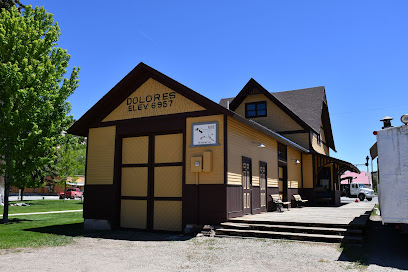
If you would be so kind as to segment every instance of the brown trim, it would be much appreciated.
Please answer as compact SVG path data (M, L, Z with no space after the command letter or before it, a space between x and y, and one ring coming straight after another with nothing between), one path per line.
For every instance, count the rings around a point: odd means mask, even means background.
M303 153L301 153L301 184L302 188L304 188L304 184L303 169Z
M185 164L186 158L186 129L187 131L186 124L186 120L184 120L183 131L182 130L183 136L183 149L182 168L182 229L185 229L186 223L186 213L185 209L186 205L186 180L185 176L186 168L186 162Z
M226 187L227 203L226 210L227 218L237 217L238 216L242 216L243 214L243 185L237 185L228 184Z
M148 171L148 175L147 206L147 229L149 230L153 229L154 211L154 203L153 199L154 195L154 172L155 150L155 135L150 135L149 138L149 145L148 149L149 149L148 161L149 167Z
M228 121L227 115L224 115L224 153L224 184L227 184L228 182L228 141L227 119Z
M117 127L116 126L115 139L114 164L114 173L113 177L114 191L114 202L113 204L116 208L116 212L114 220L113 225L116 229L120 227L120 223L121 201L120 199L121 195L121 177L122 169L121 171L122 157L122 138L118 135L117 131Z
M144 197L140 196L121 196L121 198L119 199L123 200L121 199L126 200L148 200L148 197L146 196Z
M183 200L182 197L154 197L154 201L181 201Z
M290 131L279 131L276 133L283 134L294 134L305 133L309 132L306 130L294 130Z
M112 204L115 203L115 189L113 183L108 185L85 185L84 192L85 190L86 194L84 205L83 216L86 219L101 219L108 220L115 228L115 223L117 215L116 206ZM100 201L102 196L104 201Z
M143 164L143 163L141 164L122 164L121 166L122 168L133 167L147 167L150 165L147 163Z
M315 156L316 155L312 154L312 158L313 174L313 189L315 189L316 185L316 167Z
M117 126L121 125L126 128L129 126L134 126L135 122L139 123L143 123L149 128L153 126L152 123L159 122L163 122L173 121L177 119L183 119L190 117L195 117L213 115L219 115L218 112L206 110L201 111L187 112L172 114L152 116L136 118L119 120L103 122L99 121L94 122L90 123L89 127L92 128L103 127L117 125ZM138 127L137 130L146 130L144 127ZM171 129L161 129L164 131L171 131ZM163 123L164 126L167 123Z
M85 173L84 178L85 176L84 187L88 184L86 184L87 176L88 158L88 150L89 144L88 146L89 136L89 129L86 136L86 154L85 169ZM85 218L85 213L88 206L88 203L86 198L84 198L83 211L83 218Z

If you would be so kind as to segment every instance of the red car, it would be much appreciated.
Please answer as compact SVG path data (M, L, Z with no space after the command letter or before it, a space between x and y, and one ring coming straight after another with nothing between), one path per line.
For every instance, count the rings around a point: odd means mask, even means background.
M73 199L77 198L81 198L83 195L79 188L67 188L65 192L61 192L59 193L59 197L60 199L67 198Z

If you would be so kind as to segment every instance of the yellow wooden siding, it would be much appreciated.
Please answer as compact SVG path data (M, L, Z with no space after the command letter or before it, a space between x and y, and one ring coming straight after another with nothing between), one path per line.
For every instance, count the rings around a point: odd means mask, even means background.
M279 107L263 94L258 94L256 95L250 95L245 98L235 111L242 116L245 116L245 103L265 101L267 102L267 117L262 117L250 118L255 121L277 132L281 131L300 130L304 129L301 126L282 110Z
M182 201L154 201L154 220L153 227L155 230L176 231L182 231Z
M110 127L93 128L89 129L88 142L87 168L86 177L86 185L107 184L113 184L114 161L116 126L108 126Z
M122 169L122 173L121 194L123 196L134 196L147 197L148 172L148 167L127 167Z
M125 138L123 139L122 150L122 163L125 164L139 164L148 163L148 142L149 140L147 136L142 136L144 137L137 137Z
M301 152L289 146L287 148L287 158L288 184L288 188L300 188L301 186L301 164L296 164L295 160L301 161Z
M126 228L131 228L146 229L147 202L146 200L121 200L121 209L120 222L120 226Z
M182 166L167 166L163 167L155 167L154 178L155 176L154 193L154 197L182 197Z
M137 118L172 114L205 110L204 108L195 103L178 93L155 80L151 78L144 83L133 93L114 110L103 120L103 122Z
M312 146L315 151L321 154L328 155L329 157L329 149L325 144L324 146L323 142L318 143L317 139L317 135L314 133L310 133L312 134L311 139L312 137Z
M252 159L252 176L254 185L259 185L259 161L263 161L267 163L267 187L278 187L278 171L277 148L277 142L276 140L264 135L249 127L240 123L234 119L228 117L228 184L237 185L242 185L242 156L244 156ZM256 147L261 142L266 146L263 148Z
M183 152L183 134L171 134L167 135L161 135L155 136L155 163L181 162L182 162Z
M191 157L202 156L205 151L212 151L212 163L211 172L200 172L198 176L199 184L224 184L224 122L223 115L213 115L211 116L207 116L187 118L186 123L186 174L185 176L186 180L186 184L196 184L196 173L191 173ZM209 122L212 121L218 121L218 140L219 146L190 147L191 143L191 128L193 123Z
M313 166L312 155L307 155L303 154L302 160L303 170L303 184L304 188L313 188Z

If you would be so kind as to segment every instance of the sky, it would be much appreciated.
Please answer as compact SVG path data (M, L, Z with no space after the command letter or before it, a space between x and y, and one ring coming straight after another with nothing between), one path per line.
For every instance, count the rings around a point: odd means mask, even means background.
M218 103L221 98L236 96L251 77L271 92L277 92L319 86L325 86L335 144L337 152L330 151L331 156L356 164L362 170L366 170L364 164L370 148L376 141L373 131L381 129L383 116L393 116L393 125L399 126L401 115L408 113L407 99L408 95L408 1L354 1L340 0L326 1L303 0L295 1L209 1L83 1L27 0L22 3L45 7L52 14L62 30L58 46L67 50L71 56L69 73L74 66L82 68L79 75L80 85L69 99L72 104L72 113L77 120L139 63L143 62L197 92Z

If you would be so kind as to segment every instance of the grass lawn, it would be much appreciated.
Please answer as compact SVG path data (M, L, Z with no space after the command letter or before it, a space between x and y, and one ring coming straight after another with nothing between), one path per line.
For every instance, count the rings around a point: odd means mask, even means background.
M9 223L4 225L0 223L0 249L7 249L29 247L54 246L61 246L73 242L73 237L83 235L83 223L82 212L76 212L72 213L54 214L30 215L18 216L9 218Z
M79 210L83 208L83 205L80 200L66 200L64 203L64 200L28 200L24 201L11 201L10 204L17 203L26 203L31 205L29 206L9 206L9 214L23 213L42 212L51 211L74 210ZM0 206L0 215L4 214L3 213L3 206Z

